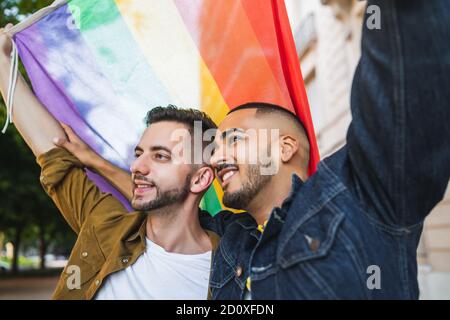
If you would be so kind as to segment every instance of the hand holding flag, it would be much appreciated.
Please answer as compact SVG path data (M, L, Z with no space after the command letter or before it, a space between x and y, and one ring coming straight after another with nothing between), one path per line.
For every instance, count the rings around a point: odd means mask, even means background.
M91 148L75 133L71 127L61 122L60 123L66 134L67 139L57 137L52 140L56 146L64 148L80 160L86 167L91 168L97 168L104 159L101 157Z

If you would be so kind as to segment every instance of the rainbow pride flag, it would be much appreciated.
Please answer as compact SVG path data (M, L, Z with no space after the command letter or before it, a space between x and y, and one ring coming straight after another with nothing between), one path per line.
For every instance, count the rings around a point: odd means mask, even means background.
M273 103L283 106L297 114L306 127L311 143L310 174L314 171L319 157L305 89L285 6L282 0L58 0L14 27L11 31L17 50L39 99L57 119L72 126L81 138L102 156L121 168L128 170L132 160L133 151L144 129L144 118L148 110L154 107L174 104L180 107L196 107L208 113L219 124L230 109L241 104L254 101ZM203 200L203 207L213 214L221 210L222 190L216 180ZM105 192L111 192L129 208L128 202L99 176L89 171L90 178Z

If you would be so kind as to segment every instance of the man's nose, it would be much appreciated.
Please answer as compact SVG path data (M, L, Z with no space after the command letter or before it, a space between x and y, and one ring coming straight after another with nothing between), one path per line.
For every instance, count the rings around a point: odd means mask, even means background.
M211 165L214 167L221 163L225 162L226 158L226 154L225 149L223 146L220 145L216 147L210 161L211 161Z
M150 168L148 164L145 160L145 156L141 156L136 159L133 162L130 168L132 173L134 174L138 173L145 176L146 174L147 176L150 172Z

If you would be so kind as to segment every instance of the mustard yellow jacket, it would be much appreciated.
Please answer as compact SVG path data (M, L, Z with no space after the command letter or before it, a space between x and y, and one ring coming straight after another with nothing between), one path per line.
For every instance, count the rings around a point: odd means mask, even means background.
M145 250L146 222L147 214L140 212L129 213L118 200L108 193L102 193L94 183L88 178L83 165L78 159L62 148L55 148L37 158L37 163L42 167L40 179L42 186L57 206L67 222L78 235L76 243L72 251L67 265L63 271L52 298L57 299L92 299L103 283L108 275L121 270L133 264ZM213 249L217 248L219 237L214 232L206 230L211 239Z

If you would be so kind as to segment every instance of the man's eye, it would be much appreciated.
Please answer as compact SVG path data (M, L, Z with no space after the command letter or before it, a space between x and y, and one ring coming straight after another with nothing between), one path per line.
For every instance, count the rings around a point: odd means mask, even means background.
M167 159L171 158L166 155L159 153L158 153L154 155L155 159L160 160L169 160Z
M135 158L139 158L141 154L136 153L135 156Z

